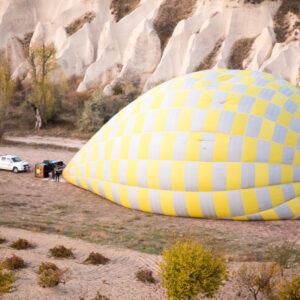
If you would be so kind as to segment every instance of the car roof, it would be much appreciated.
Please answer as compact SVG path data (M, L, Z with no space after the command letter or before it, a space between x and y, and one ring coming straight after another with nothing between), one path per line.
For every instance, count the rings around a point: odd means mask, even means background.
M0 155L0 157L13 158L17 157L16 156L12 155Z

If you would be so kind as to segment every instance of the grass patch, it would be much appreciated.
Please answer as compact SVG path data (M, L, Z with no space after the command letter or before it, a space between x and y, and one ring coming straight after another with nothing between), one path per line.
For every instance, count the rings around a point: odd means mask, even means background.
M216 57L219 53L222 45L225 38L223 37L221 37L216 43L213 49L194 70L195 72L198 71L205 70L213 68L217 61L216 62Z
M180 21L189 17L194 11L196 7L197 0L164 0L159 8L158 12L153 22L154 27L160 39L162 52L166 46L169 39L171 37L176 26Z
M242 66L243 60L247 58L250 52L252 46L256 37L252 37L254 38L246 38L237 40L233 45L231 49L227 65L229 69L243 69L243 64Z
M140 0L112 0L110 7L112 13L116 22L117 22L134 10L139 4L140 2Z
M2 264L6 269L13 270L21 269L25 267L25 263L23 259L22 258L15 255L13 255L9 258L6 258L3 262Z
M156 282L153 276L152 271L147 269L142 269L144 270L140 270L135 273L135 275L136 279L144 283L154 283Z
M81 16L72 21L72 22L65 27L66 33L70 36L77 32L79 30L87 23L91 23L92 21L96 16L95 12L91 11L87 12Z
M75 258L75 257L71 249L64 247L66 246L60 245L53 248L49 249L50 254L52 257L59 258Z
M84 262L84 263L96 265L103 264L105 264L110 260L101 254L96 252L95 254L95 252L91 252L88 257Z
M25 239L22 239L20 238L14 242L10 244L10 247L15 249L18 250L22 250L30 248L34 247L33 246L33 245Z

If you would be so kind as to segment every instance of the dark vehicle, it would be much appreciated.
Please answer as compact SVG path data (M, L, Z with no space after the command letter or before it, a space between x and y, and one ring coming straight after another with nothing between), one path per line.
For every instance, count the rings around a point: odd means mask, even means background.
M52 177L54 179L55 172L59 172L60 176L62 173L62 172L66 165L62 162L64 161L50 160L44 160L42 163L38 164L35 165L35 177L44 178Z

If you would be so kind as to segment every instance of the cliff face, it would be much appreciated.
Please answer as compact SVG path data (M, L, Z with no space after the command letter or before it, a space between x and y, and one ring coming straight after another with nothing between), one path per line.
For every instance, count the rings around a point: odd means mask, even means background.
M57 61L67 77L74 75L83 77L77 91L81 91L96 86L102 86L108 92L118 80L128 80L146 90L160 82L193 71L211 68L234 68L266 71L279 76L295 84L300 66L300 2L296 0L273 1L269 0L181 0L126 0L0 0L0 48L6 51L13 76L25 79L28 73L28 68L24 58L23 49L27 45L42 41L46 43L53 42L57 50Z

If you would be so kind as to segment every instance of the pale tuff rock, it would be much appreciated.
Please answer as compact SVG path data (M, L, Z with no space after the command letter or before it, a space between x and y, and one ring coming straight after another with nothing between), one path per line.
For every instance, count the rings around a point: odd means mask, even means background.
M53 42L57 51L57 62L67 77L74 75L84 78L77 90L82 91L96 86L105 88L108 93L114 84L123 80L131 81L145 91L163 81L204 67L215 68L225 68L229 65L234 45L241 39L252 39L245 57L241 58L243 68L266 71L295 83L300 65L299 29L293 30L300 17L289 12L284 18L289 26L289 35L284 43L276 43L274 31L274 17L280 5L281 1L267 1L254 5L235 0L227 1L198 1L193 15L179 22L175 28L163 52L162 52L159 38L153 26L153 22L164 0L141 0L137 8L116 23L110 9L111 0L0 0L0 49L6 50L13 78L26 78L28 71L22 51L25 38L32 35L31 45L39 41L47 43ZM92 19L85 20L86 14L94 15ZM80 26L76 27L76 20L83 20Z
M298 75L300 63L300 41L296 40L288 44L280 43L275 44L270 58L262 64L260 70L270 73L275 73L274 70L276 70L276 75L277 75L296 85L296 80Z
M139 26L133 31L132 35L129 40L123 57L122 64L124 66L120 74L110 85L113 86L115 82L121 81L131 81L134 85L142 87L144 84L147 77L154 71L156 67L159 62L161 55L161 50L160 41L153 27L151 22L146 20Z
M65 75L69 77L73 75L83 76L85 71L86 67L93 62L94 58L94 48L92 43L89 37L88 25L84 25L81 29L69 38L65 40L65 42L61 48L61 49L57 55L57 61L64 71Z
M252 46L251 52L249 56L243 62L243 67L252 70L258 70L264 61L268 59L271 55L272 51L275 41L275 34L272 28L270 27L265 27L262 32L255 40Z
M13 73L24 60L25 59L24 55L23 46L21 42L16 36L12 35L8 38L6 46L6 57L7 57L10 68L10 72Z

